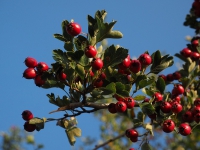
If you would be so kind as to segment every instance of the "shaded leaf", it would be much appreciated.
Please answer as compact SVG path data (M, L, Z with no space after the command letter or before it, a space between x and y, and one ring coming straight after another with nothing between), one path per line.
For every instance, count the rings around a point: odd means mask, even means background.
M116 87L115 83L111 82L113 83L108 84L106 87L106 89L112 91L114 93L116 93Z
M58 34L54 34L54 38L55 38L61 41L67 42L67 39L64 39L66 38L62 35Z
M149 143L146 142L142 145L141 150L153 150L151 146L150 147Z
M139 83L139 89L140 89L152 84L155 80L153 79L144 79L146 80L141 80Z
M78 74L82 80L83 78L84 80L85 75L85 71L84 67L78 64L77 65L75 69L76 73L78 73Z
M156 83L156 87L162 94L164 92L165 88L166 84L165 86L165 82L163 78L159 77L158 78L158 79Z
M135 100L139 100L140 101L145 99L147 97L143 95L138 95L132 98Z
M154 113L155 112L155 108L151 105L153 104L147 103L140 103L139 105L143 113L146 114L150 115Z

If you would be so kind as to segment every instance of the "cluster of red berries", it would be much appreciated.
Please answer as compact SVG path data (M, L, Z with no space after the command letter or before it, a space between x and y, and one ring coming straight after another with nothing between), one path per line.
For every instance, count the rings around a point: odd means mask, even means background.
M125 133L126 136L133 142L137 142L138 140L138 135L139 137L137 130L133 129L127 129Z
M163 78L165 82L171 82L175 80L178 80L182 77L181 76L180 72L176 71L176 72L165 75L162 74L158 76L162 78Z
M191 40L191 44L188 44L188 47L185 48L180 51L180 54L186 58L190 58L194 61L196 61L200 59L200 55L198 51L197 50L198 44L199 46L199 41L200 37L195 37Z
M132 60L130 59L130 55L127 56L118 66L118 72L122 74L130 75L132 71L132 73L138 73L143 67L147 67L148 66L152 63L152 59L150 55L146 53L142 54L141 54L137 60Z
M47 71L49 68L47 64L43 62L41 62L37 63L37 60L33 58L29 57L28 56L25 60L25 65L29 68L25 69L25 71L23 73L23 77L27 79L34 79L34 81L37 86L41 86L45 84L45 82L44 79L43 81L41 77L43 73L43 72Z
M200 1L198 0L194 0L194 3L193 1L192 7L194 11L194 13L196 17L200 17Z
M36 125L34 124L29 124L29 119L30 121L33 117L33 116L32 112L28 110L24 110L22 113L22 117L26 122L24 124L24 129L29 132L33 132L36 128Z
M117 95L113 96L116 98L118 102L114 103L110 103L108 107L108 110L109 112L115 114L113 113L121 112L121 113L126 111L128 109L126 108L131 109L135 106L135 102L133 98L131 97L129 97L123 98Z

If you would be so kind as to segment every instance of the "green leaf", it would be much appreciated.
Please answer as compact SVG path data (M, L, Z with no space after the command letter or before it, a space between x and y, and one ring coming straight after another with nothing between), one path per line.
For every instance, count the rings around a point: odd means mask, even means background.
M67 39L64 39L66 38L62 35L58 34L54 34L54 38L55 38L61 41L67 42Z
M87 39L88 38L83 37L85 36L79 35L77 35L79 36L74 39L74 43L76 47L77 50L83 50L84 51L87 46L88 44L89 46L89 43Z
M71 51L67 52L67 56L71 58L71 59L75 61L79 61L84 54L84 51L82 50L78 50L74 52Z
M113 67L117 65L123 61L127 56L128 54L128 50L121 47L116 50L114 45L112 45L105 50L103 64L104 62L104 68L107 68L109 66Z
M66 65L69 61L67 57L66 53L59 49L55 50L53 50L53 56L54 60L58 62L64 66L66 66Z
M151 69L160 64L161 60L161 54L159 50L158 50L151 55L152 60L152 64Z
M118 90L119 91L125 90L125 85L120 82L116 82L115 85L116 83L116 91L118 94Z
M154 93L155 92L147 88L143 88L142 91L149 96L152 97L152 96Z
M188 59L180 54L179 53L175 53L177 54L173 55L185 62L188 62Z
M145 143L142 145L141 150L153 150L152 147L148 144L150 143L145 142L147 143Z
M144 122L145 116L142 112L138 112L137 117L141 122Z
M138 95L132 98L135 100L142 101L143 100L147 97L143 95Z
M139 88L139 85L140 81L147 79L147 76L145 75L141 75L137 76L137 77L135 81L136 90L140 89Z
M35 117L33 118L30 120L29 119L29 124L35 124L36 126L36 130L39 131L44 128L44 123L46 122L46 118L41 118L43 119Z
M59 88L64 89L65 85L64 83L56 81L57 80L46 80L45 84L41 86L41 87L46 89L55 87Z
M78 63L83 66L85 67L86 66L89 64L89 58L85 55L83 55L80 59Z
M188 71L189 73L193 71L196 65L196 62L194 61L192 61L189 66L188 69Z
M91 92L90 93L93 98L100 98L101 96L101 91L99 89L95 89Z
M77 65L75 69L76 73L78 73L78 74L82 80L83 78L84 80L85 75L85 71L84 67L78 64Z
M143 113L149 115L153 114L155 112L155 108L151 105L153 104L147 103L140 103L139 105Z
M164 92L165 88L166 84L165 86L165 82L163 78L159 77L156 83L156 87L162 94Z
M117 94L123 97L129 97L129 92L125 90L121 90L123 91L118 91Z
M68 130L65 130L66 133L70 144L73 146L74 145L76 141L75 137L80 137L81 135L81 129L76 127L74 127Z
M112 91L114 93L116 93L116 87L115 83L111 82L113 83L108 84L106 87L106 89Z
M143 79L145 80L141 80L139 83L139 89L140 89L152 84L155 80L153 79Z

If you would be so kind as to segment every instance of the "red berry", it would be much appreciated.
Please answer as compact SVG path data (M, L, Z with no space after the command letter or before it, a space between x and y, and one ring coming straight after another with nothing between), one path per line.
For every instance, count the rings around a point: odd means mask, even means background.
M180 97L178 96L173 97L172 95L172 100L173 102L177 102L180 103Z
M145 53L141 55L140 56L138 59L140 61L141 65L146 66L150 65L152 61L152 59L150 55L146 53Z
M117 112L115 105L117 104L114 103L110 103L108 106L108 111L113 114Z
M124 102L126 103L128 109L130 109L134 107L135 106L135 102L133 98L131 97L127 97L129 98L126 98Z
M191 126L190 128L189 124L185 123L181 123L183 124L180 124L179 128L177 129L179 129L179 133L184 136L186 136L190 134L191 134Z
M33 68L28 68L24 71L23 76L23 77L27 79L31 79L35 78L37 74L35 69Z
M151 114L149 114L148 117L152 120L156 120L157 114L155 113Z
M43 72L48 71L49 67L48 66L45 62L39 62L37 66L37 68L38 72L42 73Z
M185 112L182 117L183 122L188 122L189 123L193 122L193 116L192 112L188 110L188 111Z
M93 86L97 88L104 86L103 85L103 81L101 79L97 79L96 81L95 79Z
M97 52L97 50L92 46L87 46L85 50L85 55L89 58L94 58L96 56Z
M200 44L199 43L198 39L192 41L192 45L196 47Z
M159 74L159 77L164 78L162 79L166 82L167 81L167 77L165 75L161 74L160 76Z
M133 129L127 129L125 133L128 138L137 138L138 137L138 133L137 130Z
M60 72L57 76L58 79L62 81L66 80L67 76L64 72Z
M172 95L178 95L183 94L185 90L183 86L179 84L176 84L173 89L172 91Z
M24 123L24 130L26 130L28 132L32 132L36 129L36 125L34 124L29 124L28 120L27 122Z
M171 104L170 103L165 101L166 102L162 102L160 106L160 108L163 113L170 113L172 108Z
M194 116L194 120L197 124L198 123L200 122L200 113L198 113Z
M125 112L127 108L127 107L126 103L122 101L118 101L115 106L116 106L117 113L118 112Z
M66 26L66 30L68 34L72 36L76 36L81 33L81 26L79 24L72 22L70 23Z
M33 118L33 116L32 112L28 110L24 110L22 113L22 118L26 121L27 121Z
M149 104L150 99L149 98L145 98L142 103L148 102Z
M132 60L130 66L130 71L134 73L138 73L141 69L141 64L139 60Z
M93 77L94 75L94 74L92 70L90 70L90 76Z
M198 107L200 107L200 98L196 98L194 102L194 105Z
M195 61L199 59L200 58L200 54L197 52L191 52L190 57L193 61Z
M179 80L181 78L181 74L177 71L173 73L173 77L175 80Z
M100 79L105 80L106 78L106 76L104 72L102 72L99 77Z
M125 68L128 68L129 67L131 62L130 57L130 55L128 55L123 61L122 63Z
M125 98L121 97L117 95L114 95L114 96L117 100L118 101L125 101Z
M166 76L166 80L169 82L171 82L175 79L174 78L173 74L169 74Z
M40 77L43 75L37 75L34 80L36 86L40 86L39 87L45 84L45 81Z
M25 65L30 68L33 68L37 66L37 62L36 59L35 59L31 57L27 57L25 60Z
M95 60L95 57L91 63L93 69L98 70L102 69L103 65L103 61L99 58L96 58Z
M180 103L176 102L175 101L172 105L172 112L174 113L178 113L182 111L182 105Z
M191 51L189 48L185 48L180 52L181 54L182 55L187 58L188 57L190 57Z
M136 150L134 148L130 148L129 150Z
M155 92L153 96L155 102L157 102L162 101L163 97L161 93L157 92Z
M173 131L175 127L175 124L173 120L165 120L163 123L163 124L162 128L164 132L169 133Z
M129 139L133 142L137 142L138 140L138 138L132 138L132 137Z
M200 107L196 106L192 109L192 113L194 117L197 113L200 113Z

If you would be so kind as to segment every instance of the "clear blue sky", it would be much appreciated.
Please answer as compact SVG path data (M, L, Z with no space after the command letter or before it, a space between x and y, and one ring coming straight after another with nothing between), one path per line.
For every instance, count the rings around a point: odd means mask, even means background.
M120 30L124 36L121 40L109 40L107 44L118 44L130 50L130 55L138 57L142 53L147 50L152 54L156 49L173 55L178 52L186 46L187 41L184 39L186 35L194 35L194 31L182 25L186 15L191 7L192 1L187 0L165 1L156 0L152 1L141 1L137 0L131 1L110 1L106 0L96 1L69 1L65 0L53 1L46 0L40 1L25 1L19 0L15 1L1 0L0 5L0 66L1 70L0 87L1 94L0 103L0 131L6 131L12 125L23 127L24 122L21 117L22 110L28 109L32 111L36 117L60 117L64 113L50 114L47 113L58 108L49 103L46 94L53 92L57 95L65 95L62 91L54 88L46 90L35 86L33 80L27 80L22 78L22 74L26 67L23 62L26 57L30 56L36 58L39 62L42 61L50 64L54 62L52 56L52 50L59 48L63 50L63 43L53 38L53 33L61 33L61 22L66 19L67 21L73 19L81 25L83 32L87 32L87 14L94 16L95 11L104 9L108 12L107 19L108 23L114 19L118 21L113 29ZM51 122L46 124L45 129L38 132L34 132L37 142L45 144L45 150L53 150L58 149L60 150L71 149L64 131L62 128L55 126L56 122ZM78 117L79 126L82 130L82 135L85 136L89 135L93 137L99 137L99 124L98 120L94 118L92 114L85 114ZM173 73L176 69L175 65L163 73ZM78 137L74 150L82 142Z

